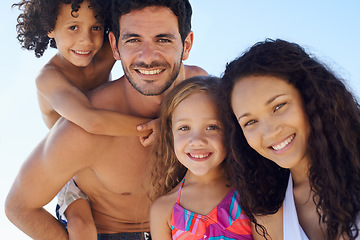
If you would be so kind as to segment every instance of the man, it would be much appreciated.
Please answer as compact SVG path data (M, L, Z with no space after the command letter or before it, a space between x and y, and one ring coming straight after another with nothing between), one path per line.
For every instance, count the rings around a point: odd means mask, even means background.
M144 177L149 167L149 149L142 146L138 137L114 137L90 134L67 120L61 118L54 126L48 135L35 149L23 165L9 193L6 203L6 213L10 220L19 228L34 239L69 239L66 231L58 221L43 208L73 176L80 189L89 197L95 224L100 235L112 234L122 239L121 233L149 231L149 201L142 187ZM144 0L118 0L113 3L112 9L114 30L109 36L115 59L121 60L125 76L102 87L89 96L92 104L96 107L148 118L156 118L162 98L173 86L187 77L182 61L187 59L193 43L193 34L190 30L191 8L187 0L152 1L149 3ZM206 74L200 68L196 74Z

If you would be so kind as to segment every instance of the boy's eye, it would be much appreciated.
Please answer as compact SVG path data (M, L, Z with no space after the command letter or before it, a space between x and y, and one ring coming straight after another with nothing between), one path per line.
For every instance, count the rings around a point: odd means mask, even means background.
M251 120L247 122L244 124L244 127L253 125L254 124L258 121L255 120Z
M286 103L283 103L276 105L273 112L275 112L283 107Z
M98 26L94 26L92 29L92 30L97 31L103 30L102 29L102 27Z

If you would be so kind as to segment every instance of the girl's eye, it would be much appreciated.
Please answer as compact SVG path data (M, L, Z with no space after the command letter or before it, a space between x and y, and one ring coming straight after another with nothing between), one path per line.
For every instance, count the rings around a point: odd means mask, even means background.
M72 26L68 28L71 30L77 30L77 26Z
M280 104L275 106L273 113L274 112L275 112L284 106L286 103L282 103Z
M244 127L250 126L256 123L258 121L254 120L251 120L247 122L244 124Z
M178 129L178 130L182 131L186 131L191 129L187 126L183 126Z
M221 128L217 125L209 125L207 128L207 130L218 130Z

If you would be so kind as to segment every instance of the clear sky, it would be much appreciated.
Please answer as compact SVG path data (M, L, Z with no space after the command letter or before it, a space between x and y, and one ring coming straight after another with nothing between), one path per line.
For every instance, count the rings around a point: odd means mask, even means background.
M193 17L194 45L186 64L197 65L202 67L212 75L221 76L227 62L232 60L255 43L266 38L280 38L298 43L333 69L335 73L345 79L349 88L360 98L360 28L360 1L356 0L304 0L300 1L280 0L190 0L193 7ZM48 50L42 58L37 59L33 52L22 50L16 39L16 33L15 28L18 11L10 7L13 1L9 0L1 0L0 5L0 71L2 75L0 79L0 161L1 165L0 170L0 228L1 238L11 239L30 239L8 221L4 214L4 202L8 191L22 163L37 144L48 132L41 118L36 96L36 92L34 80L40 68L57 52L53 49ZM122 73L121 64L116 64L113 73L114 78L120 77ZM54 201L47 208L53 213Z

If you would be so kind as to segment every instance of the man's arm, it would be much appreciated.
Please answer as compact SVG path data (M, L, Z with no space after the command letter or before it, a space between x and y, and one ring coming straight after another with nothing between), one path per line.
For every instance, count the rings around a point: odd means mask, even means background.
M43 207L52 200L64 185L79 171L91 165L92 161L92 155L91 148L94 148L93 138L98 137L89 133L63 119L61 119L54 127L46 138L38 145L25 162L21 168L11 188L6 200L6 213L9 219L20 229L34 239L68 239L68 236L63 226L48 212Z

